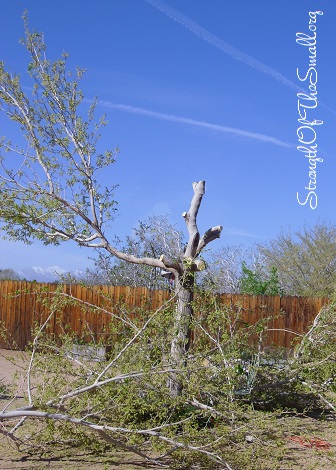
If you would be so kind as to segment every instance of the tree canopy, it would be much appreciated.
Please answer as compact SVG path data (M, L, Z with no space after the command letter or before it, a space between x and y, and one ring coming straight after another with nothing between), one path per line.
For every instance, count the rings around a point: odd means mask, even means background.
M330 296L334 294L336 286L336 227L326 222L320 222L312 227L306 226L302 229L294 233L281 233L267 244L258 246L259 251L263 257L263 263L266 269L270 269L276 266L280 284L286 295L312 296Z
M107 225L111 221L116 205L114 197L115 183L108 188L102 186L99 180L99 173L114 162L117 149L99 153L97 146L101 127L106 124L104 115L97 123L94 119L96 99L92 103L85 118L80 111L84 103L84 96L78 86L84 71L78 67L73 74L67 70L67 54L63 54L61 59L52 62L47 59L45 46L42 33L30 33L25 19L26 35L22 42L31 56L27 71L33 86L29 92L22 88L20 76L7 71L4 63L0 61L0 109L17 125L27 144L21 147L5 138L1 138L0 175L0 186L2 202L0 209L0 217L4 224L4 229L11 238L29 243L34 239L40 239L46 244L57 244L65 240L73 240L83 246L95 246L100 244Z
M269 275L266 277L263 275L260 269L254 271L250 269L246 266L245 262L243 262L242 267L242 274L240 280L240 292L244 294L261 295L277 295L281 294L281 289L278 277L277 268L271 267Z

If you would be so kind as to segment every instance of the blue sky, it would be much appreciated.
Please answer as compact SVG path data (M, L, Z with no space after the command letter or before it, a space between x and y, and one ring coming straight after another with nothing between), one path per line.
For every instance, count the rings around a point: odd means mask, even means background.
M18 41L23 35L22 12L28 8L30 27L44 32L49 58L56 59L64 50L70 53L69 64L87 69L82 85L86 98L99 97L98 115L106 112L109 122L100 144L105 148L121 148L117 162L105 176L105 184L117 184L118 216L110 232L124 237L138 221L154 213L167 214L183 228L182 212L188 209L192 193L192 181L206 180L206 192L199 214L198 224L201 232L217 224L224 226L221 239L213 243L213 249L225 245L250 244L270 240L282 230L296 230L324 219L336 224L334 184L336 176L335 142L336 128L336 94L334 85L336 40L335 32L336 6L334 1L285 0L280 2L261 0L168 0L164 3L159 0L80 0L49 2L38 0L0 0L2 23L0 32L1 58L12 70L22 74L23 84L30 85L25 75L28 55ZM57 248L35 244L28 246L1 240L0 245L0 267L61 266L67 269L82 269L89 265L90 251L67 243ZM309 160L303 152L297 151L298 141L298 93L300 87L311 93L308 87L310 77L315 84L318 99L316 108L306 108L306 121L321 120L323 124L305 125L303 140L317 146L314 156L324 161ZM310 72L309 47L295 43L298 31L311 37L316 32L316 64ZM308 197L309 166L315 163L317 207L313 210L308 203L300 206L296 197L303 203ZM309 31L310 12L323 11L317 16ZM1 135L7 127L4 116L0 116ZM313 101L301 98L301 104L309 104ZM312 206L316 205L315 196L311 195Z

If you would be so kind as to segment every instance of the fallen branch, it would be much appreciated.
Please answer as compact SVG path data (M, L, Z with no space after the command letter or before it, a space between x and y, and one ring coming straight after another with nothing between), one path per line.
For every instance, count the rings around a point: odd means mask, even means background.
M102 425L98 425L91 422L69 416L64 414L56 413L51 413L39 411L15 410L14 411L0 412L0 421L24 417L50 419L55 420L66 421L71 423L89 428L99 433L100 436L106 441L125 450L130 451L153 463L160 464L160 463L157 459L153 459L148 456L135 447L124 443L110 436L107 431L115 433L134 434L153 436L178 448L183 448L201 453L205 455L211 460L222 466L219 468L226 468L230 470L233 470L231 466L217 455L211 452L207 451L200 447L190 445L165 436L157 432L155 429L159 429L163 427L142 430L138 430L119 427L114 427ZM180 425L181 421L175 423L171 423L170 426Z
M317 386L311 383L304 381L301 382L301 383L309 388L315 393L316 393L321 400L322 401L326 404L334 411L336 411L336 407L325 398L319 391Z
M51 400L46 403L47 406L51 406L56 407L62 406L65 400L72 398L86 392L93 390L109 383L118 381L122 381L128 378L133 378L140 377L146 375L157 374L161 374L173 372L180 372L179 369L166 368L168 369L159 370L155 369L148 371L130 372L132 373L123 374L101 381L96 381L92 384L87 386L76 389L56 399L60 401L56 404L56 400Z
M165 308L170 303L176 298L176 294L173 296L165 303L158 308L145 323L142 328L138 331L136 335L132 337L132 338L117 355L105 368L99 375L96 380L95 383L96 385L99 381L105 374L117 361L122 355L141 335L144 332L148 325L159 312Z

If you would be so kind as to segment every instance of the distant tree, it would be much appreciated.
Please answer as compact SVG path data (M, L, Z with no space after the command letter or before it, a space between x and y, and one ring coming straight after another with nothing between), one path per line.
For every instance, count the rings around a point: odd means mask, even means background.
M183 253L184 237L182 232L172 224L169 221L167 216L159 216L155 215L147 218L145 220L139 221L138 226L133 229L132 235L126 238L126 243L122 250L126 253L139 257L148 257L159 258L164 252L172 259L179 259ZM157 268L145 265L132 264L116 258L98 251L97 256L94 260L94 268L86 271L86 279L89 283L94 284L124 285L135 287L146 287L149 289L162 289L171 288L173 284L173 275L170 281L161 275L165 273L169 275L169 271L165 271Z
M280 283L284 293L288 295L311 296L319 297L322 296L330 296L335 293L336 283L336 227L325 222L321 222L312 227L306 226L301 230L291 234L286 234L282 233L267 244L258 246L259 252L263 257L265 269L269 269L276 267Z
M23 42L30 55L28 74L33 83L32 89L20 86L21 77L6 70L4 63L0 62L0 109L18 128L26 141L25 145L14 144L6 138L0 139L0 192L1 196L0 219L3 223L3 229L10 238L30 243L36 238L44 243L57 245L65 241L72 241L81 246L99 249L125 262L166 270L172 273L175 279L176 309L173 339L171 343L171 363L184 364L190 343L193 312L193 297L196 273L205 267L199 255L208 244L220 236L222 227L216 226L208 229L201 238L197 225L197 216L205 190L205 181L192 183L193 193L189 209L183 213L189 236L186 248L179 259L172 258L165 252L158 258L151 256L140 257L120 250L114 245L109 228L116 206L114 196L115 184L107 188L101 180L101 175L114 163L116 152L108 151L101 153L98 145L100 128L107 123L104 117L96 124L94 120L96 101L89 108L87 117L83 117L81 112L85 106L84 97L79 88L79 82L83 75L83 70L77 68L74 77L66 68L67 54L63 54L62 58L52 62L47 59L43 34L29 32L26 20L26 34ZM176 377L171 379L171 393L177 395L182 394L182 381Z
M261 270L250 270L243 261L242 268L242 275L240 279L240 291L242 294L261 295L278 295L282 292L279 281L277 270L277 268L273 267L270 268L270 273L268 277L265 277Z
M250 270L255 270L259 267L261 262L259 253L253 247L247 248L241 245L237 246L232 246L226 245L219 249L208 253L206 258L207 266L207 270L202 273L199 277L202 288L218 293L241 293L241 284L242 268L243 262Z
M0 269L0 280L19 280L21 279L19 274L15 272L12 268L7 268L3 269Z

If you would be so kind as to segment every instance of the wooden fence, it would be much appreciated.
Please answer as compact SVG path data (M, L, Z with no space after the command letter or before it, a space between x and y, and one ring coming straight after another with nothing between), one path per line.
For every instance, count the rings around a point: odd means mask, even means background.
M64 332L71 331L82 337L107 340L111 334L112 318L121 317L143 315L159 307L171 297L168 291L150 291L145 288L115 287L98 286L86 287L79 285L40 284L32 282L10 281L0 281L0 348L25 349L32 340L34 325L42 325L47 321L46 332L57 338ZM261 318L270 318L268 325L269 331L263 345L274 345L289 348L296 333L302 334L306 332L323 305L329 302L328 298L261 296L224 294L217 297L221 304L234 307L239 304L242 312L241 321L247 324L253 324Z

